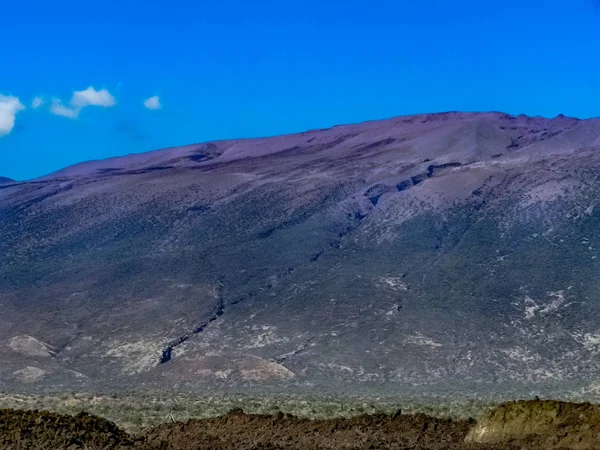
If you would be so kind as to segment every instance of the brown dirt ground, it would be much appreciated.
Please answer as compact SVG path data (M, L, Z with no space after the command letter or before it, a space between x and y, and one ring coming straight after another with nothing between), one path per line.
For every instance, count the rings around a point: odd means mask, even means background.
M184 423L165 424L138 436L129 435L107 420L83 413L76 416L65 416L47 412L7 410L0 410L0 448L9 450L34 449L46 450L55 449L77 450L124 449L155 450L225 450L254 449L258 450L293 449L372 449L487 450L534 449L546 448L540 435L524 439L482 444L465 442L465 437L477 422L433 418L422 414L412 415L375 415L344 419L314 420L298 418L290 415L248 415L237 409L219 418L195 420Z
M271 450L280 449L427 449L435 450L448 449L508 449L512 447L502 446L466 445L464 439L474 422L464 421L455 421L432 418L425 415L376 415L345 419L318 420L302 419L282 414L274 416L260 415L247 415L240 411L233 411L220 418L191 421L187 423L164 425L155 429L146 435L146 444L166 443L164 449L173 450L220 449L218 450L257 449Z
M131 446L133 442L128 435L113 423L99 417L83 413L73 416L63 415L47 412L2 409L0 413L0 448L13 450L20 449L37 449L41 450L60 449L88 449L92 450L101 449L116 449L125 446Z

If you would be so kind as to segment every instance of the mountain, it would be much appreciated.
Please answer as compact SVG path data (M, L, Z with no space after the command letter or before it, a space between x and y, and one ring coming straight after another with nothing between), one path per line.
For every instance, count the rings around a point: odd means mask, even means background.
M0 184L3 184L14 183L14 180L11 179L6 177L1 177L0 175Z
M203 386L207 384L382 383L585 382L599 378L600 334L600 120L550 119L492 113L447 113L411 116L262 139L219 141L79 164L41 178L0 187L0 343L0 379L5 387L23 383L53 387L95 383L113 386Z

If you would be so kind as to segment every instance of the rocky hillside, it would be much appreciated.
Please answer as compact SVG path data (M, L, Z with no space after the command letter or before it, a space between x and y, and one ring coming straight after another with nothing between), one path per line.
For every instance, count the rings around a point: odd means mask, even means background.
M98 380L111 384L202 386L207 383L397 382L401 383L514 381L529 382L593 380L600 376L600 253L600 120L546 119L496 113L476 114L449 113L405 117L272 138L214 142L80 164L36 180L0 186L0 343L0 379L4 384L29 383L63 387Z

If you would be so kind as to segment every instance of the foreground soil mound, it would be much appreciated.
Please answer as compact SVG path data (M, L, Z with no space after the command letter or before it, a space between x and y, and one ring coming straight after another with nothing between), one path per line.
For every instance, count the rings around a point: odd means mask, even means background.
M433 418L423 415L384 415L364 416L351 419L311 420L280 414L275 416L246 414L236 409L223 417L163 425L138 436L130 436L109 421L83 413L73 417L45 412L2 410L0 420L0 448L8 450L35 449L51 450L58 449L79 450L120 449L161 450L174 450L303 449L432 449L514 449L519 447L503 445L468 444L463 440L475 421L455 421Z
M587 403L578 404L554 401L521 401L504 404L492 410L482 417L469 433L466 442L493 444L518 440L522 442L529 441L529 446L534 444L543 449L600 449L600 405L594 405Z
M0 449L12 450L37 449L45 450L62 449L74 450L125 449L152 450L229 450L321 449L468 450L562 449L567 450L600 449L600 407L588 404L573 404L548 401L526 401L502 405L485 415L480 421L440 419L418 414L368 415L346 419L311 420L280 413L276 415L250 415L238 409L220 417L161 425L137 436L129 435L112 422L84 413L73 416L34 411L0 410Z
M248 415L240 411L233 411L220 418L190 421L186 423L165 425L157 428L146 436L148 444L166 443L166 449L349 449L435 449L492 448L487 446L468 447L463 440L474 423L467 421L455 421L432 418L425 415L383 415L363 416L350 419L314 420L297 418L289 415L280 414L275 416L261 415Z
M8 410L0 410L0 448L13 450L22 449L38 449L42 450L57 449L87 449L91 450L102 449L116 449L131 446L133 442L128 435L113 423L102 418L84 413L73 416L61 415L48 412Z

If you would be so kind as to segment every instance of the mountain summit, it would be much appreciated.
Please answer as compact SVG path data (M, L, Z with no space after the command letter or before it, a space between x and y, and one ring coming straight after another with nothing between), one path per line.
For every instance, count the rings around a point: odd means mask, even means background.
M33 383L50 386L70 386L80 383L201 385L206 383L383 382L417 383L487 381L557 382L598 379L600 348L600 120L550 119L492 113L448 113L410 116L263 139L219 141L79 164L38 179L0 186L0 342L0 379L4 384Z

